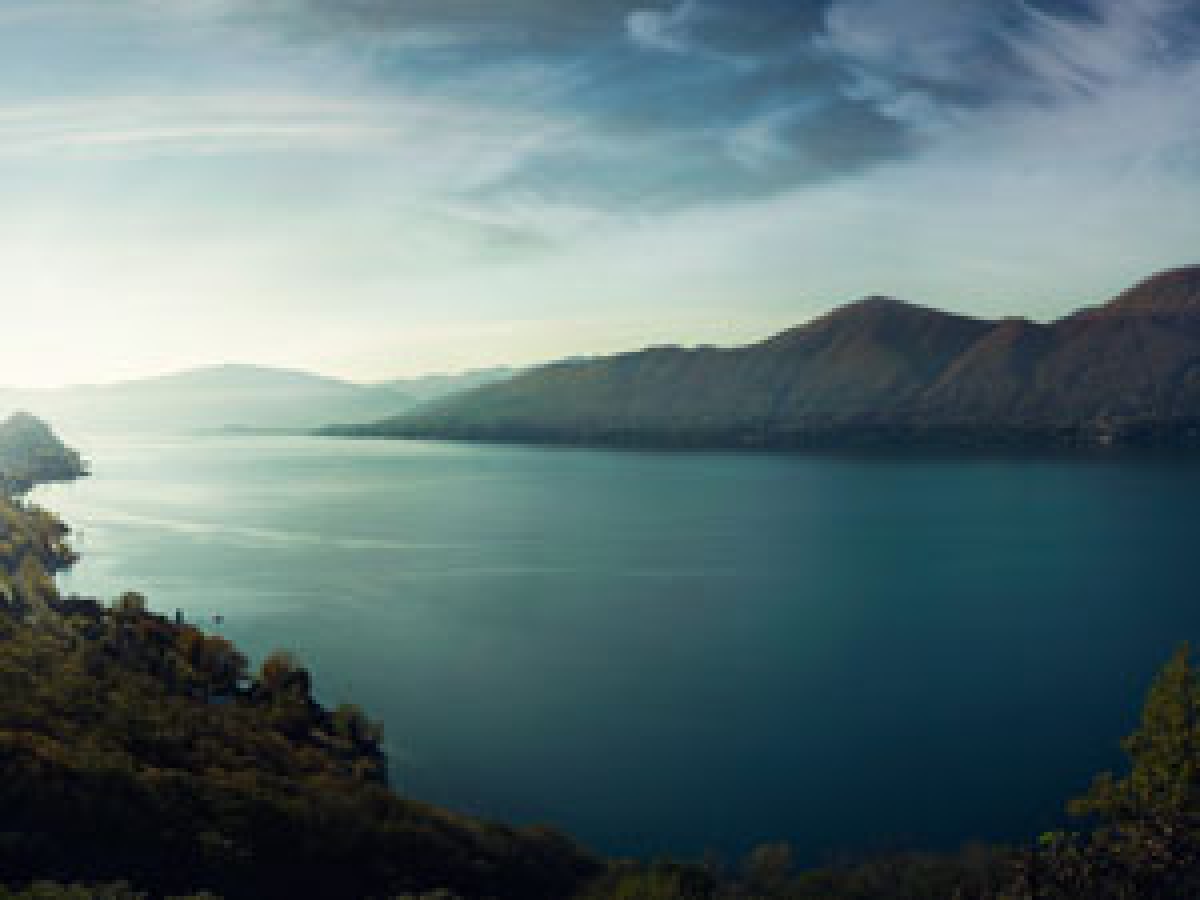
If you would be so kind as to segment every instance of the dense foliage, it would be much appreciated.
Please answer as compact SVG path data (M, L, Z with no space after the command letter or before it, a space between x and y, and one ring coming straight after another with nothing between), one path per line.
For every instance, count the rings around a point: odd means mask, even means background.
M12 881L51 877L66 881L126 880L157 895L206 889L228 897L369 897L448 888L470 897L563 897L594 865L569 842L547 831L520 831L461 818L400 797L386 786L379 728L350 706L329 713L311 699L307 673L284 654L269 657L254 678L247 675L244 658L225 640L145 612L137 595L126 595L112 610L76 597L54 604L60 619L53 628L9 614L0 619L0 869Z

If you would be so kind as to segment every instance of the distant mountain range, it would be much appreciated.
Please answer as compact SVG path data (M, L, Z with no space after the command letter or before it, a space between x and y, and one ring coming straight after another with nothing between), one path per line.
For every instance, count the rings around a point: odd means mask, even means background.
M1106 303L1046 324L1016 318L990 322L874 296L753 345L729 349L662 347L609 357L554 363L370 424L328 428L323 433L352 436L419 437L648 445L741 446L1079 444L1200 442L1200 265L1160 273Z
M378 386L395 390L409 397L414 404L423 404L438 400L451 394L505 380L517 374L519 370L508 367L490 367L457 374L435 374L396 379L379 383Z
M0 410L27 410L69 431L113 431L168 432L220 429L230 427L270 430L310 430L331 421L376 419L403 413L463 387L474 387L505 376L507 370L490 370L456 375L397 380L379 384L361 384L295 370L243 365L219 365L188 370L181 373L101 385L85 385L43 390L0 389Z

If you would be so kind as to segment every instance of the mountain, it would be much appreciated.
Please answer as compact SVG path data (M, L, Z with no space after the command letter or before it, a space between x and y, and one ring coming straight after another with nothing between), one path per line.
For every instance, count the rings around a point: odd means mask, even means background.
M1116 313L1145 312L1163 313L1200 312L1200 265L1179 268L1160 273L1139 283L1114 299L1106 308L1109 314Z
M298 371L243 365L217 365L161 376L103 385L86 385L47 390L0 390L0 406L28 410L50 419L63 429L90 431L172 431L221 428L233 425L260 428L307 429L335 419L355 418L374 419L407 411L415 403L408 394L388 386L364 385Z
M423 404L438 400L449 395L505 380L518 373L517 369L501 366L472 370L458 374L435 374L389 380L378 385L397 391L407 396L416 404Z
M1044 443L1200 442L1200 265L1156 274L1103 305L1045 324L1017 318L992 321L956 315L883 297L866 298L756 344L731 349L660 347L610 357L553 363L373 424L327 428L327 434L711 446L804 446L893 443L1003 444Z

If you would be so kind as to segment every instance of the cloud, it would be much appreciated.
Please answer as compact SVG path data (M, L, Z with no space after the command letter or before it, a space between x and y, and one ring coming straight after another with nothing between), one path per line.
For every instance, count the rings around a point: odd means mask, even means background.
M387 43L398 34L427 32L473 36L478 47L520 48L528 52L579 45L611 31L632 6L630 0L575 0L567 5L558 0L227 0L229 18L265 25L307 39L350 40Z
M826 13L826 28L816 42L853 72L892 82L895 93L916 89L945 103L968 107L1066 100L1139 78L1148 68L1166 67L1196 55L1197 9L1181 0L1082 0L1082 5L982 2L977 5L938 0L914 3L903 0L835 0Z
M1104 293L1157 266L1193 256L1200 194L1200 10L1191 0L754 0L110 0L13 0L0 11L0 251L6 296L33 298L27 327L51 334L55 319L70 318L80 348L100 333L113 361L138 358L138 341L117 326L134 315L166 332L178 317L171 303L194 307L187 330L156 343L180 360L201 361L235 331L243 348L270 346L299 366L318 351L349 361L355 346L374 346L381 371L406 352L468 364L634 346L652 339L748 340L867 291L889 291L974 312L1051 314ZM410 335L447 335L430 346Z
M805 55L807 41L822 22L823 3L798 3L785 0L761 0L752 7L726 0L677 0L671 6L633 9L626 17L626 32L631 42L644 49L721 61L748 72L760 69L780 69Z
M900 0L835 0L825 14L825 30L818 40L822 46L853 65L875 72L886 72L894 77L926 82L949 84L970 81L989 74L999 33L1004 28L1009 17L994 0L966 3L949 0L927 0L917 3Z
M704 57L740 65L751 65L755 60L754 55L741 55L725 52L704 40L705 28L719 22L723 17L721 8L703 0L681 0L676 5L662 9L641 8L631 11L626 18L626 26L629 37L637 45L648 50Z
M734 160L751 171L770 178L769 182L777 191L800 184L829 180L836 174L845 177L888 159L901 158L912 151L911 138L895 121L864 103L831 102L823 98L815 97L788 105L776 106L732 129L727 138L727 149Z
M686 36L687 24L688 20L695 15L697 7L695 0L685 0L674 7L665 10L659 9L635 9L627 15L626 24L630 38L637 44L647 49L679 53L689 52L691 45Z
M468 192L505 179L554 140L566 125L528 113L410 97L387 99L241 92L215 95L121 96L0 106L0 157L23 158L45 162L54 157L137 161L152 157L181 160L196 156L249 154L286 157L295 163L306 154L342 156L345 160L372 159L372 165L391 172L405 171L409 191L421 187L426 194L452 188Z
M1055 100L1065 100L1112 88L1140 78L1149 70L1171 67L1177 63L1176 42L1189 32L1195 38L1195 23L1186 6L1173 0L1097 0L1092 6L1092 15L1084 19L1059 17L1028 6L1028 26L1023 32L1011 36L1008 42L1022 77L1032 82L1036 92ZM1185 57L1195 52L1194 44L1183 52Z
M0 156L44 159L51 155L116 158L157 154L180 156L195 154L320 150L380 145L394 138L394 131L360 103L307 96L237 95L160 98L155 96L109 97L85 101L71 100L0 106Z
M502 158L505 140L513 146L507 172L514 192L546 191L552 209L594 202L608 208L697 203L713 195L774 190L788 178L813 179L842 174L904 151L906 122L872 100L836 96L837 67L811 53L811 36L822 23L821 5L765 0L750 14L728 0L688 0L653 8L622 0L593 0L567 5L541 0L428 0L176 0L119 0L103 6L62 0L53 4L55 23L81 47L58 55L88 61L88 85L76 84L72 66L55 73L74 92L95 96L96 110L82 110L81 119L10 132L9 155L44 152L86 156L287 153L393 153L398 161L411 158L413 105L478 113L448 116L436 141L427 127L416 146L473 147L490 159ZM356 97L360 108L336 114L297 111L258 117L233 108L194 111L188 94L236 95L243 85L264 96L309 94L316 104ZM162 92L160 108L138 114L117 109L125 96ZM35 79L37 59L30 57L27 69L8 79L0 61L0 83ZM99 37L105 35L105 59L92 60ZM799 116L812 103L828 107L820 115ZM171 97L184 95L178 115L170 111ZM464 180L463 191L487 180L476 178Z

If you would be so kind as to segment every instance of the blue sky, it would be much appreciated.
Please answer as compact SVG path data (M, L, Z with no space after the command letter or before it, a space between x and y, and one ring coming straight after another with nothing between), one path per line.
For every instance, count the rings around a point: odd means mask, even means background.
M865 293L885 293L978 315L1049 317L1102 299L1156 268L1196 261L1200 219L1200 5L1186 0L574 0L8 0L0 9L0 278L11 335L0 368L0 383L41 385L122 378L229 360L295 366L364 380L672 343L735 343L759 338Z

